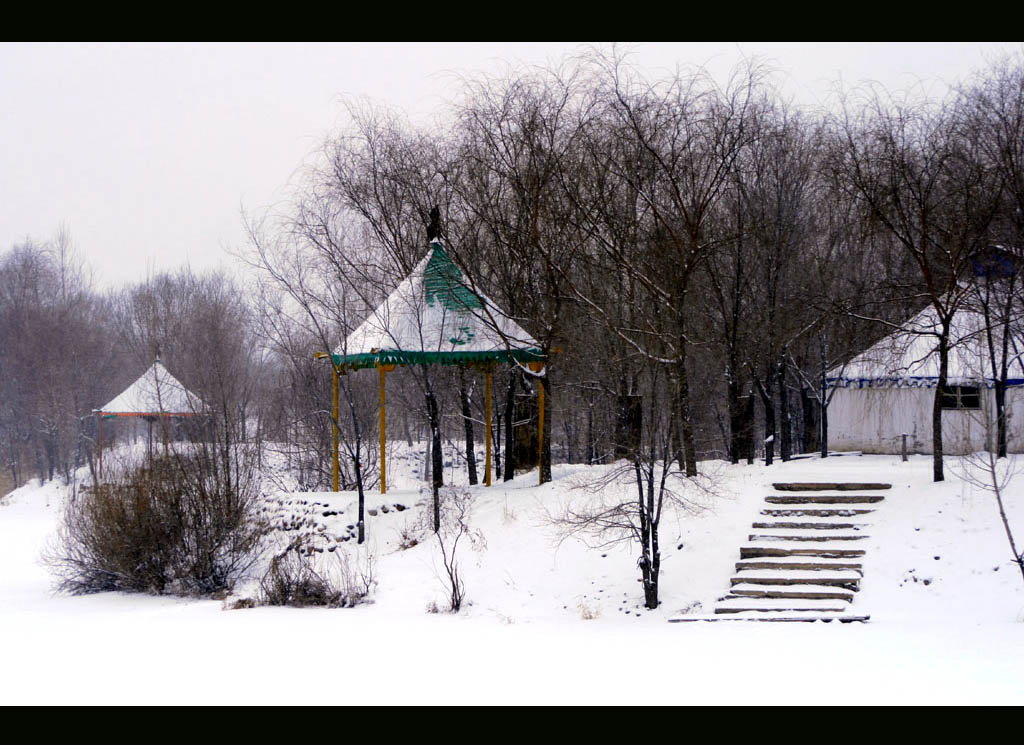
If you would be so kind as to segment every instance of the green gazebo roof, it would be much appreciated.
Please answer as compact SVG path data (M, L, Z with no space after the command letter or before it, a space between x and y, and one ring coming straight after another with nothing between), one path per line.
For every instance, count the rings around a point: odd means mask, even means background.
M438 241L433 241L429 252L408 276L366 320L333 353L334 363L350 367L371 367L381 364L462 364L471 362L506 361L537 362L543 359L539 344L483 294L470 288L463 274Z

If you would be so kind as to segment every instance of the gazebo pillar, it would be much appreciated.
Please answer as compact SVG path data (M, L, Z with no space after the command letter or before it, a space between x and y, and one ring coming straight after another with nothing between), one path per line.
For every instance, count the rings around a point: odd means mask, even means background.
M388 365L378 362L377 366L379 374L379 425L380 447L379 466L381 494L385 494L387 490L386 475L386 373L393 371L396 366L392 364Z

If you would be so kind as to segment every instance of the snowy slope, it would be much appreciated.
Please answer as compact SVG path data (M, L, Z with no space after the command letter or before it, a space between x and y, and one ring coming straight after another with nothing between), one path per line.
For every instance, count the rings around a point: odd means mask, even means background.
M424 523L415 481L416 458L393 459L396 492L368 495L370 544L378 558L375 603L348 610L280 609L225 611L221 602L110 594L87 597L54 596L38 555L57 524L63 490L55 485L23 487L0 505L0 624L5 636L0 693L5 702L189 702L442 703L446 702L683 703L983 702L1024 703L1024 585L1012 566L994 504L953 477L942 485L930 483L930 459L873 456L797 461L770 467L713 465L721 494L701 512L666 515L663 525L662 609L641 611L634 550L627 546L593 550L574 538L562 542L548 518L566 501L597 498L581 487L602 469L556 466L554 483L537 488L535 472L489 489L475 487L471 521L485 536L486 548L462 553L469 606L459 616L426 614L427 605L444 599L429 531L419 545L399 551L400 535ZM772 480L890 480L894 485L875 514L857 609L873 616L866 626L783 624L668 624L665 619L684 610L701 614L726 591L742 545ZM315 516L329 534L342 538L351 519L353 494L281 494L268 504L278 519ZM1023 475L1012 485L1013 518L1024 526ZM738 685L744 671L765 670L771 685ZM647 690L634 684L641 668L653 684ZM838 659L843 673L820 682ZM341 541L337 550L352 550L354 541Z

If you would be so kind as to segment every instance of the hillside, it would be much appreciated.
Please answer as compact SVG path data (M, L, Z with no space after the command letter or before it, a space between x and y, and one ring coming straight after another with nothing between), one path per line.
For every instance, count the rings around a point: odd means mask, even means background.
M426 495L415 486L415 453L393 455L394 491L368 495L368 545L377 558L374 603L344 610L262 608L227 612L221 602L113 594L80 597L54 596L38 557L57 524L64 487L27 485L6 497L0 510L0 620L10 644L0 693L7 702L45 698L54 702L192 701L378 703L393 700L420 702L759 702L763 703L894 702L1024 702L1019 672L1024 661L1024 583L1012 564L994 502L957 479L931 484L929 459L872 456L801 460L769 467L704 464L717 493L696 495L691 509L670 511L662 521L662 607L643 611L634 548L628 544L598 547L565 536L552 520L568 504L602 498L589 488L608 467L556 466L553 483L536 487L536 472L488 489L474 486L470 522L484 539L462 551L468 606L458 615L427 613L428 606L444 602L436 544L423 526ZM672 616L705 614L727 590L738 555L772 480L890 481L893 485L872 519L862 587L852 606L872 618L869 624L666 623ZM346 537L355 495L287 492L270 496L267 508L279 525L301 523L320 535L326 559L355 547ZM735 688L739 672L770 669L777 685ZM1024 526L1023 475L1011 484L1012 518ZM818 684L819 673L834 662L843 670L826 689ZM144 691L134 685L142 668L161 671ZM419 535L420 544L401 550L402 536ZM453 681L474 681L453 699ZM632 684L641 671L651 686Z

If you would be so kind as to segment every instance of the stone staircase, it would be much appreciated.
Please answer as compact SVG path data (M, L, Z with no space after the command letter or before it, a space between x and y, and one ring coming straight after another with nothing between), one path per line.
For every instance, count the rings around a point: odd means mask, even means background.
M712 616L679 616L669 619L674 622L739 620L805 622L815 621L866 622L870 616L856 614L851 608L863 578L864 539L868 538L869 517L884 497L879 493L892 487L890 483L774 483L775 493L765 497L765 506L740 552L729 592L718 601Z

